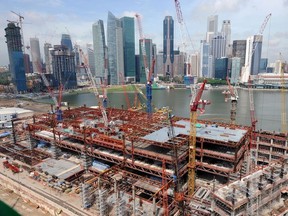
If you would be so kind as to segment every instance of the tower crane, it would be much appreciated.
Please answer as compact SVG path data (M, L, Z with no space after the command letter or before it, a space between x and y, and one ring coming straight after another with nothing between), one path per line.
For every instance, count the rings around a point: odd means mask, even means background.
M229 90L227 90L222 92L225 96L225 102L228 102L226 101L231 100L231 110L230 114L231 124L235 125L236 118L237 102L239 98L238 93L236 87L233 87L230 82L229 79L228 75L226 78L226 79L228 86Z
M147 81L146 88L147 106L147 112L149 116L152 114L152 86L153 78L152 73L154 73L154 71L155 59L153 59L152 65L150 70L149 71L148 65L146 52L145 39L142 29L142 25L141 18L139 14L135 14L136 20L137 20L139 35L140 39L140 43L142 54L145 71L145 73Z
M83 49L80 49L80 53L82 58L84 61L82 64L85 69L90 80L92 85L92 89L95 96L99 103L99 108L100 108L104 123L104 125L107 129L108 125L108 119L105 108L102 100L102 103L100 102L103 97L103 95L100 95L97 88L96 82L91 72L90 68L88 64L88 60L86 56L84 54L82 50Z
M191 69L190 62L190 58L189 54L185 53L187 52L186 47L188 46L187 42L189 38L188 32L186 31L185 30L185 26L186 26L184 21L180 4L180 1L178 0L174 0L175 4L176 12L177 16L177 20L179 24L181 36L183 53L184 53L185 57L185 66L186 64L185 72L185 76L191 76L190 67Z
M202 84L198 92L199 93L196 93L196 89L191 86L192 96L190 103L190 124L189 145L189 153L188 174L188 196L192 196L194 192L195 188L195 181L196 177L195 173L196 169L196 132L197 114L197 110L200 110L200 113L204 113L205 109L205 105L210 104L210 102L206 100L201 99L203 91L205 87L207 80L205 79ZM199 105L203 105L200 108Z
M249 96L250 110L250 115L252 127L253 132L252 133L252 139L254 139L254 133L253 133L256 129L256 125L257 121L255 117L254 97L253 95L252 84L252 80L251 76L249 76L248 87ZM262 35L269 20L272 14L270 13L265 17L264 21L261 26L257 35ZM259 43L258 38L260 37L256 37L255 45L254 46L252 51L251 58L252 59L258 44ZM248 59L248 67L247 65L248 69L251 63L249 57ZM250 147L251 149L252 142L250 142Z

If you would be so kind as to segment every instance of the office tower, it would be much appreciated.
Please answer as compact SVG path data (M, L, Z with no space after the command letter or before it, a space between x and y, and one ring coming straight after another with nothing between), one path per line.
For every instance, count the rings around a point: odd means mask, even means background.
M140 60L140 83L146 83L147 81L146 75L144 62L143 57L143 55L141 43L142 39L139 40ZM149 71L152 63L152 39L145 39L145 42L144 42L146 54L147 64Z
M209 43L208 43L204 40L201 41L200 52L200 66L199 77L204 77L208 78L209 73L208 68L209 59L210 47Z
M226 40L226 56L231 56L232 54L231 36L231 24L230 20L223 20L222 26L222 30L221 31L224 36Z
M95 67L95 72L93 75L102 79L107 79L108 74L107 73L105 78L105 56L108 54L106 53L105 52L106 49L105 40L104 25L102 20L98 20L93 24L92 28L93 40L94 56L95 60L95 64L94 69ZM109 66L107 65L106 65L107 68Z
M127 82L135 82L136 80L136 76L135 57L135 31L134 18L132 17L123 17L119 20L121 21L121 26L123 30L123 40L124 60L124 75Z
M230 83L233 84L239 83L240 74L241 70L241 58L239 57L233 57L232 60L231 72L231 76Z
M228 75L228 58L224 57L220 58L216 58L215 61L215 78L220 79L221 79L225 80Z
M156 62L157 56L157 46L154 42L152 45L152 59L155 59Z
M83 61L81 61L80 50L81 50L80 45L76 44L74 46L74 50L73 50L75 53L75 64L77 67L80 66Z
M218 32L218 15L211 15L213 16L209 16L207 20L207 27L206 40L209 44L210 43L214 35L214 34Z
M110 84L112 85L119 84L120 73L124 74L124 66L123 45L123 31L121 25L121 21L114 16L111 12L108 12L107 33L108 58L109 66Z
M262 73L266 73L266 69L268 64L268 59L266 58L262 58L260 59L260 63L259 72Z
M232 50L232 56L235 57L239 57L241 59L240 62L240 67L243 67L245 63L246 49L246 40L235 40L233 41Z
M163 22L163 55L164 73L163 71L164 76L174 77L173 67L174 59L174 21L172 17L173 16L166 16Z
M215 58L213 59L224 57L226 56L226 40L224 36L220 33L220 34L214 36L211 41L211 55Z
M200 57L198 52L194 53L191 56L191 75L194 76L199 76L199 65L200 61L199 57Z
M135 55L135 59L136 73L136 82L139 83L140 81L140 58L143 56L139 55Z
M88 62L90 70L92 74L95 74L95 54L93 49L93 45L91 44L87 44L86 46L87 48Z
M241 74L241 82L243 83L247 83L249 79L250 75L256 75L259 73L261 54L262 48L262 44L263 36L261 35L255 35L247 38L246 45L245 63L245 67L243 67Z
M52 50L51 51L52 58L53 72L54 77L56 81L56 87L58 87L62 84L65 89L69 89L76 88L77 86L76 74L75 61L75 53L65 46L61 45L54 45L54 49Z
M7 27L5 29L5 34L8 51L10 66L10 70L11 74L12 82L15 86L17 91L20 92L25 91L27 90L24 63L24 58L22 48L21 35L20 31L20 27L11 22L12 23L8 23Z
M36 38L30 38L30 48L32 60L33 70L34 73L42 73L42 66L40 50L39 39L35 37Z
M186 73L185 66L183 63L185 62L185 56L186 54L177 50L178 51L174 51L174 61L173 66L174 66L173 70L174 72L174 76L179 76L181 77L186 76L185 71Z
M61 39L61 44L62 46L66 46L70 51L73 51L73 48L71 38L69 34L62 34Z
M52 74L52 57L50 52L52 48L52 45L49 43L44 43L44 53L45 61L46 69L46 73Z
M32 70L30 62L30 58L29 54L23 54L24 61L25 73L28 74L32 73Z
M162 51L157 54L156 55L156 59L154 71L154 77L161 76L163 77L164 76L163 73L164 72L163 65L163 53Z

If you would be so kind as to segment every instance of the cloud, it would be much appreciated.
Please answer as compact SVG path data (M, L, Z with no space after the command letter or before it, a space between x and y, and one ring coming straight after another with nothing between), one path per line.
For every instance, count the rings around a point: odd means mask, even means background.
M288 0L283 0L283 4L286 8L288 5Z

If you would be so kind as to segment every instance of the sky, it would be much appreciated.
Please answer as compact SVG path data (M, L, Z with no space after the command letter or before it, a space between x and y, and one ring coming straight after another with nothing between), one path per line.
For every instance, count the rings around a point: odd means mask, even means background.
M34 37L38 37L40 42L40 48L43 60L43 43L48 42L54 45L60 44L62 33L71 35L72 43L80 45L84 51L87 44L92 42L92 24L99 19L104 20L105 30L107 23L108 11L112 12L116 17L120 18L124 16L133 16L137 13L141 15L143 33L146 38L151 38L157 45L157 51L163 50L163 21L166 15L172 16L174 20L175 36L175 48L179 47L182 43L179 25L177 21L175 5L173 0L61 0L0 0L0 12L1 16L0 23L0 67L9 64L7 47L4 28L7 26L7 20L14 21L18 21L18 16L10 11L13 11L23 16L23 33L25 46L29 45L29 38ZM195 51L200 51L200 40L205 39L207 28L207 18L211 15L218 15L218 30L220 32L223 20L231 20L231 41L236 40L243 40L252 35L257 34L266 16L270 13L272 14L263 34L262 58L269 58L269 62L273 62L278 59L281 52L283 60L288 60L288 28L287 24L288 16L288 0L179 0L181 6L183 18L187 28ZM139 35L136 28L136 32L135 39L138 40ZM28 49L25 53L29 53Z

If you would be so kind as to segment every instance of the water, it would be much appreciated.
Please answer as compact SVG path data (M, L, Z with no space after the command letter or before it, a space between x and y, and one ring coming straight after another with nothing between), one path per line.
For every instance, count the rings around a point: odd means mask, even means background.
M281 92L274 90L253 90L255 109L255 116L258 121L257 124L257 129L260 129L272 131L281 131ZM152 102L155 107L159 108L165 106L169 106L174 115L189 118L190 90L188 89L176 89L174 90L154 90ZM210 100L211 104L206 106L205 113L199 116L200 119L205 119L215 121L229 122L230 118L231 101L225 102L224 97L222 93L223 89L211 89L203 91L202 99ZM237 106L236 123L243 125L251 125L249 99L248 89L238 89L239 98ZM84 93L82 94L64 95L62 101L66 101L72 106L83 106L84 103L88 106L97 106L97 101L93 93ZM108 93L108 106L118 108L122 107L127 108L125 93ZM127 93L130 103L134 105L134 93ZM288 102L288 95L286 92L286 103ZM47 102L48 99L42 99L41 101ZM286 105L286 113L288 113L288 106Z

